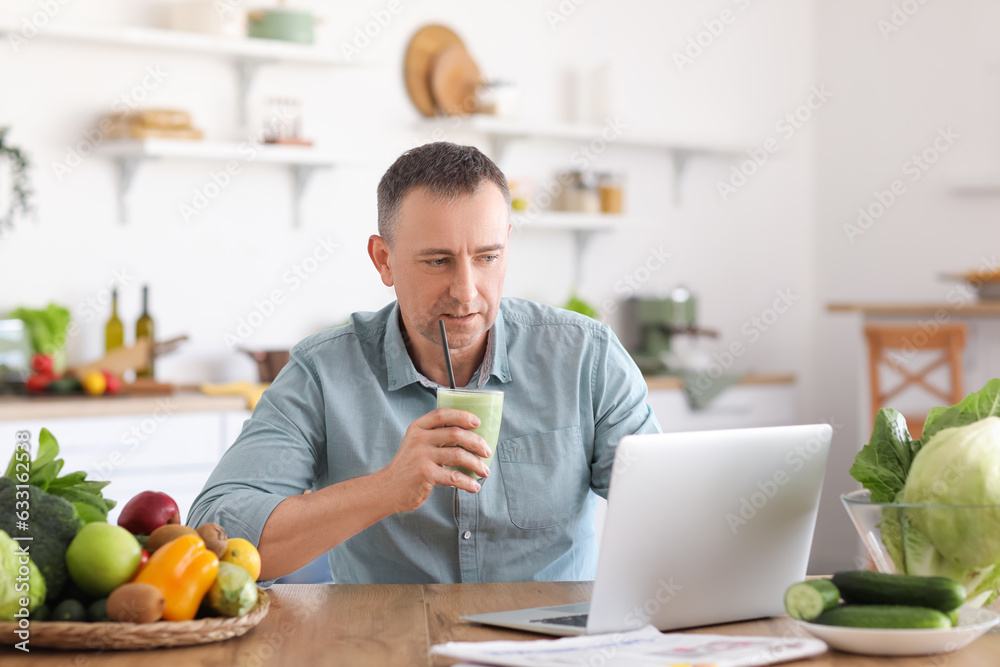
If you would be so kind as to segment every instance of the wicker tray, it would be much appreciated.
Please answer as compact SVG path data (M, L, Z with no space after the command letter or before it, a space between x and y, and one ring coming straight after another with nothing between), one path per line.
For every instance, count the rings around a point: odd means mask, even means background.
M258 601L246 615L236 618L212 617L180 622L133 623L123 622L90 623L86 622L31 622L29 646L60 649L87 650L127 650L185 646L210 643L241 636L259 623L267 615L270 603L269 594L260 588ZM15 634L17 622L2 622L0 626L0 642L12 645L22 640Z

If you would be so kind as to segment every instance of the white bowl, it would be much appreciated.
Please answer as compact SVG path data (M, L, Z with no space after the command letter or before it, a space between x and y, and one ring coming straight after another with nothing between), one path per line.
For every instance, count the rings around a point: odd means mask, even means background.
M883 656L911 656L935 654L956 651L970 644L1000 622L1000 614L987 609L961 607L958 626L946 629L878 629L858 628L823 625L790 619L809 633L825 642L832 648L849 653Z

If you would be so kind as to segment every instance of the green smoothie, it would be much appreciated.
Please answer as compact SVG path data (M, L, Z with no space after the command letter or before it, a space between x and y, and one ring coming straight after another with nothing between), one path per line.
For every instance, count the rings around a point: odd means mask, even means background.
M437 391L437 407L455 409L469 412L475 414L481 421L481 425L472 431L479 435L485 440L493 455L495 456L501 422L503 399L504 395L502 391L484 390L451 389L446 387L440 387ZM454 466L454 468L475 479L482 479L479 475L461 466ZM483 459L488 467L492 466L493 456Z

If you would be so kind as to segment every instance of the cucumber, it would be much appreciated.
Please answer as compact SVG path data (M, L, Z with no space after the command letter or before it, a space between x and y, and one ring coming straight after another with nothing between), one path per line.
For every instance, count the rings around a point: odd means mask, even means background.
M902 629L946 629L952 627L952 621L948 616L937 610L924 607L893 605L844 605L823 613L811 622L824 625L865 628Z
M829 579L818 579L796 583L790 586L785 592L784 603L787 613L793 618L801 620L810 621L821 615L825 611L835 608L839 604L840 594L836 586Z
M55 621L87 622L87 613L85 608L82 603L74 599L67 599L59 603L51 613L50 620Z
M957 608L963 604L966 598L966 590L961 584L947 577L928 577L898 574L889 574L870 571L859 570L835 573L832 580L847 604L868 604L901 605L925 607L947 612Z

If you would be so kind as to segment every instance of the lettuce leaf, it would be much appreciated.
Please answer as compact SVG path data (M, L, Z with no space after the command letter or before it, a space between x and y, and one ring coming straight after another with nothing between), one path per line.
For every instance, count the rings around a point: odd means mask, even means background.
M914 457L919 450L921 441L911 439L904 417L895 410L883 407L877 414L871 439L858 454L850 470L852 476L871 492L871 501L879 503L891 503L902 490Z
M923 430L922 437L924 441L928 440L939 431L948 428L964 426L990 416L1000 416L1000 378L996 378L989 381L980 391L969 394L965 399L951 407L938 407L933 409L928 413Z

